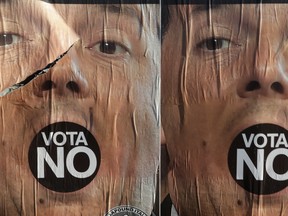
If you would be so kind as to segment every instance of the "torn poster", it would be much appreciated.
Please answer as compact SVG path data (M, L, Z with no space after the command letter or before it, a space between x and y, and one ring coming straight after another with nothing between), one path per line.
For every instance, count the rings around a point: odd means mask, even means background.
M159 165L160 115L159 111L160 95L160 5L151 1L126 2L76 1L5 0L0 2L1 19L0 44L1 74L0 85L1 120L0 129L1 134L0 149L1 160L0 167L0 215L115 215L152 215L156 205L157 185L157 174Z

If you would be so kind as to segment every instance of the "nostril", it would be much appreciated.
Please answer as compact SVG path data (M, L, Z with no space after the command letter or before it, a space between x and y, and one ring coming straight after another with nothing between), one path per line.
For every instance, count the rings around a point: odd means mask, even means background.
M261 88L260 83L257 81L252 81L248 83L246 87L246 91L253 91Z
M55 83L52 81L50 80L45 81L42 85L42 89L43 91L47 91L52 89L56 87Z
M283 87L281 84L282 83L276 82L274 82L273 84L272 82L271 89L279 93L283 93L284 92L284 88Z
M69 81L66 85L67 88L73 92L79 93L80 91L79 85L74 81Z

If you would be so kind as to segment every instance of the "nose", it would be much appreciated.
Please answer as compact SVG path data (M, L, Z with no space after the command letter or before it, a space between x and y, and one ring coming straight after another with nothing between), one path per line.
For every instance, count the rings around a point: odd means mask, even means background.
M243 72L237 87L238 94L241 98L258 97L260 96L277 98L286 99L288 98L288 66L285 60L285 53L280 53L273 55L271 51L271 48L266 46L266 50L261 49L261 51L257 52L253 65L253 67L247 69ZM264 46L261 48L265 48L265 44Z
M44 97L48 95L54 94L55 96L72 97L79 97L83 98L87 96L89 89L87 80L77 60L76 52L73 53L73 49L76 47L72 47L70 51L63 57L46 73L40 76L33 81L34 82L33 86L34 94L39 97Z

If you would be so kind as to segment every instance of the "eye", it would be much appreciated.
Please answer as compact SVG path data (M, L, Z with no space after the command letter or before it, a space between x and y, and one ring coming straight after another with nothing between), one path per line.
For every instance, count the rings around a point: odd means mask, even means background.
M123 54L129 51L122 45L116 42L112 41L102 41L100 42L99 42L89 49L93 49L99 52L111 55L119 54Z
M3 46L8 46L19 42L23 39L22 38L20 35L7 33L0 33L0 47Z
M198 45L200 48L205 49L210 51L222 49L227 48L229 47L230 41L228 39L220 38L216 38L212 37L214 38L210 38L203 41Z

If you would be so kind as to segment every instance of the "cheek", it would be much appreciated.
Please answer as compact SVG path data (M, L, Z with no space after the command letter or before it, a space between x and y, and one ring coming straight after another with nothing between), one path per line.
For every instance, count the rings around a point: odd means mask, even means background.
M50 47L51 43L48 43L48 41L40 37L36 37L33 41L25 43L17 48L10 49L3 55L0 54L0 62L2 62L1 67L0 65L1 76L0 91L2 91L6 88L10 87L15 84L24 81L27 77L44 68L50 63L54 61L57 57L63 53L68 49L70 45L65 47L59 48L60 45L58 43L58 49L56 50L52 47ZM57 42L54 40L55 44ZM38 48L41 47L41 49Z
M205 64L205 62L198 61L194 61L190 60L188 63L188 68L184 71L182 71L183 75L182 76L187 78L183 80L183 86L182 97L186 99L185 101L189 104L190 103L195 104L204 103L208 103L212 100L223 100L227 96L228 90L231 91L230 87L235 81L232 74L232 70L230 67L222 68L218 68L214 66L216 65Z
M227 125L227 121L229 121L229 115L226 114L225 105L221 105L214 103L200 104L184 105L182 110L176 108L166 112L170 114L169 120L165 120L164 127L170 157L175 159L177 163L182 163L181 167L186 167L188 168L194 166L199 166L199 160L201 163L208 162L221 155L224 164L228 149L231 141L227 133L223 128ZM176 120L178 114L178 123ZM218 155L214 153L218 151ZM186 166L185 163L191 165Z
M169 104L176 104L181 103L180 99L179 98L179 91L181 79L181 65L183 61L181 57L181 52L180 50L176 50L174 54L171 54L174 52L167 47L168 48L166 48L161 49L168 53L164 55L162 54L161 75L161 82L162 90L161 99L162 103Z
M99 106L99 111L103 110L103 115L109 117L116 115L123 106L128 106L132 103L129 102L129 95L132 83L129 78L129 73L132 73L123 65L119 67L113 67L113 64L106 67L101 65L96 65L94 70L88 69L88 70L92 71L88 73L90 77L88 78L89 82L89 87L91 90L91 96L95 98L96 106Z
M28 120L23 111L23 107L19 106L9 105L6 100L4 105L1 106L2 112L2 122L0 126L2 134L1 137L1 155L5 156L1 160L1 175L6 176L0 179L4 181L8 179L8 185L13 185L14 190L20 192L21 186L20 182L28 179L31 180L30 172L28 164L28 151L29 147L34 135L33 130L30 126L31 126L31 122ZM18 181L9 181L9 179L14 179Z
M2 121L1 125L2 137L1 144L3 145L4 149L8 151L6 155L12 157L17 160L17 164L22 164L23 160L25 160L27 155L29 146L34 136L38 132L33 129L33 124L31 121L31 115L26 115L28 110L23 109L24 102L20 106L11 104L7 101L5 101L5 105L1 105L2 113Z
M185 47L185 43L183 40L183 33L182 24L180 20L172 19L169 25L169 29L163 36L163 42L161 48L161 86L162 90L161 94L162 108L165 103L164 109L168 104L178 104L182 102L179 97L180 88L181 80L181 74L185 53L183 53L183 47ZM177 32L177 34L174 33Z
M154 107L156 94L153 91L156 80L156 73L151 73L147 66L143 67L136 62L132 62L121 67L114 67L98 66L94 74L94 80L90 78L89 82L95 83L92 88L96 95L95 105L93 108L93 114L95 129L95 134L98 138L102 156L102 162L99 172L105 175L113 173L113 175L134 175L138 173L140 177L145 173L150 173L152 169L155 174L155 163L151 163L158 155L157 140L159 127L157 124ZM153 168L143 169L144 165L152 164ZM147 157L152 160L146 159Z
M148 105L152 106L159 92L157 80L157 68L150 66L147 61L134 60L127 63L114 66L113 62L107 65L95 65L94 69L88 68L88 80L91 94L96 100L96 105L101 106L102 109L106 109L106 113L115 115L117 113L121 110L121 112L127 112L131 113L135 107L144 107L144 105Z
M31 47L28 47L23 50L19 49L18 51L14 50L13 52L17 52L14 54L10 52L6 52L8 53L0 57L0 62L2 62L0 69L1 73L0 91L2 91L6 88L11 86L22 81L30 75L40 69L44 67L48 64L48 59L44 53L40 51L35 50Z

